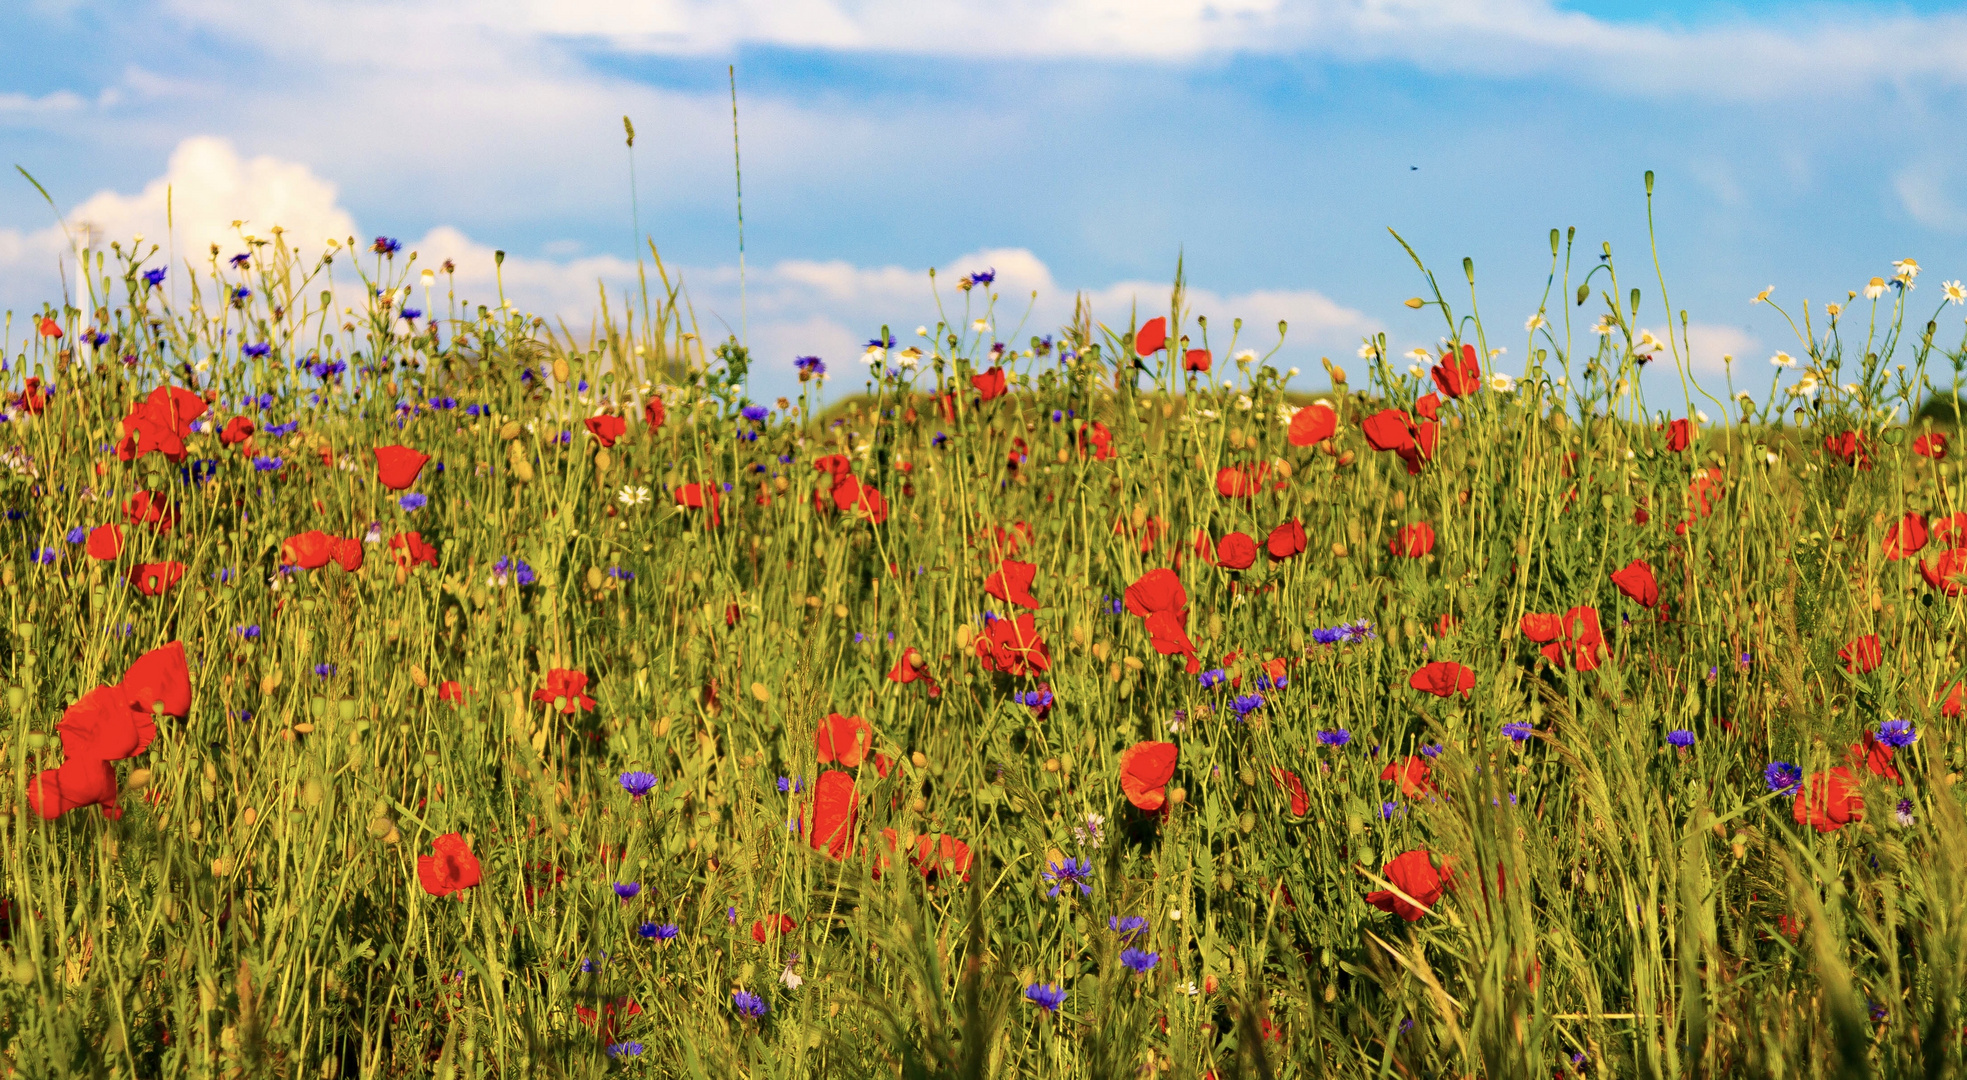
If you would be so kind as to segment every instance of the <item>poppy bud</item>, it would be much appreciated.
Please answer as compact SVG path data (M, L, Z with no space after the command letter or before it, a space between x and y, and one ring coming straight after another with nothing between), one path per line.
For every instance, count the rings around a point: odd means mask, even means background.
M424 689L428 687L429 681L427 676L420 666L412 664L409 670L411 681L418 689Z
M1421 297L1413 297L1403 302L1407 308L1418 310L1426 303Z
M384 839L387 835L395 830L395 824L387 817L378 817L373 819L367 824L367 831L372 837L379 840Z
M510 420L501 426L499 433L500 438L508 441L517 439L524 430L518 420Z
M214 877L223 878L230 875L232 868L232 861L228 858L222 856L213 860L211 864L211 871Z

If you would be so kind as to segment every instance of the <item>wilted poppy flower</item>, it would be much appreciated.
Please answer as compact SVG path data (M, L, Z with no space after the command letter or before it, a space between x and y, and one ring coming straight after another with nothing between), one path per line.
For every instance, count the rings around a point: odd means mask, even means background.
M1000 600L1035 610L1042 605L1030 592L1029 588L1035 578L1036 564L1006 560L1001 563L1000 569L987 577L984 588L988 594Z
M1248 569L1254 562L1258 553L1257 545L1251 537L1239 531L1230 533L1217 542L1214 553L1217 564L1227 569L1236 570Z
M418 857L417 872L420 885L429 895L443 897L478 884L482 881L481 865L462 836L454 832L436 837L432 842L434 854Z
M434 567L438 566L438 556L437 549L423 540L419 532L412 531L394 534L388 541L388 545L398 566L409 568L421 563Z
M821 773L815 786L812 802L812 819L806 835L809 845L836 860L842 860L850 853L853 829L857 816L857 800L852 774L836 769L829 769Z
M461 706L466 704L468 689L456 681L447 680L439 684L438 693L438 698L440 702Z
M1625 567L1611 574L1610 579L1620 593L1647 608L1655 607L1659 599L1659 589L1650 565L1643 560L1634 559Z
M756 943L763 944L770 935L780 935L789 934L798 924L788 914L769 915L762 919L754 921L751 928L751 936Z
M229 419L219 434L222 445L229 447L248 440L256 430L255 421L243 415L236 415Z
M1001 618L992 622L976 642L975 650L986 671L998 671L1015 676L1046 672L1052 665L1046 645L1036 628L1034 616L1025 613L1015 619Z
M903 650L902 655L888 673L887 677L889 681L904 684L922 681L928 685L929 693L932 698L941 696L940 687L929 671L926 660L918 649L910 647Z
M1412 558L1419 558L1431 552L1435 544L1436 536L1430 525L1423 522L1408 525L1400 529L1390 541L1389 548L1394 555Z
M170 533L176 521L174 512L163 495L140 489L127 499L122 507L127 524L148 524L158 533Z
M102 561L111 561L117 558L123 547L122 528L112 523L95 527L88 532L86 542L86 551L91 558Z
M46 408L47 394L40 378L30 375L25 381L23 392L14 399L14 406L21 411L36 415L42 414Z
M627 424L621 417L605 414L587 418L583 423L587 430L603 448L611 448L619 438L626 434Z
M1005 372L1001 367L993 367L985 372L971 376L971 384L985 402L991 401L1007 392L1007 380Z
M1719 468L1711 467L1696 474L1690 482L1687 494L1687 502L1690 516L1674 527L1677 535L1685 535L1687 528L1694 520L1706 517L1712 511L1713 505L1724 493L1723 474Z
M1331 404L1320 399L1294 413L1287 429L1287 441L1294 446L1311 446L1333 437L1337 428L1337 413Z
M29 807L43 819L52 820L71 810L97 804L103 808L104 816L113 820L122 816L117 801L117 787L113 769L108 761L91 757L74 757L66 760L59 768L45 770L28 780L26 794Z
M1691 435L1691 424L1686 418L1671 420L1666 426L1667 438L1667 448L1672 452L1682 452L1688 447Z
M1434 791L1431 779L1431 770L1426 760L1418 755L1409 755L1405 760L1390 763L1383 768L1379 778L1383 781L1392 781L1397 783L1402 794L1410 798L1418 798Z
M1948 450L1948 439L1943 433L1934 432L1916 437L1912 444L1915 454L1937 461L1946 459Z
M373 452L376 460L378 481L386 487L395 491L405 490L415 483L422 469L430 459L426 454L398 444L375 448Z
M1134 349L1137 356L1144 358L1165 348L1167 340L1167 326L1165 317L1157 316L1140 325L1134 336Z
M131 570L129 580L145 596L156 596L168 591L182 580L185 572L184 564L173 561L140 564Z
M1858 433L1848 430L1836 435L1826 435L1823 440L1825 451L1845 464L1869 471L1872 467L1867 443Z
M1967 682L1956 681L1943 692L1944 698L1941 708L1942 714L1949 718L1958 718L1967 707ZM1935 700L1941 700L1943 694L1935 693Z
M1474 344L1463 343L1460 348L1458 360L1452 359L1450 352L1444 351L1439 362L1430 370L1433 380L1442 393L1451 398L1456 398L1478 391L1482 384L1482 371Z
M1896 561L1909 557L1923 549L1928 542L1928 529L1923 516L1914 512L1908 512L1887 528L1882 545L1882 552L1887 560Z
M859 767L874 747L874 731L869 722L858 716L847 716L837 713L831 713L818 724L815 735L815 744L819 762L823 764L836 763L845 768Z
M1077 448L1082 458L1086 456L1090 444L1094 460L1099 461L1111 460L1116 456L1117 452L1113 444L1113 436L1111 431L1102 421L1094 421L1081 427L1076 435Z
M1129 802L1143 811L1159 811L1166 803L1165 787L1173 776L1179 754L1178 746L1170 742L1142 741L1135 744L1121 756L1120 765L1122 788Z
M1445 698L1458 693L1467 694L1471 692L1476 682L1473 670L1453 661L1438 661L1427 664L1410 675L1409 684L1414 689Z
M889 517L889 508L881 492L872 485L863 484L858 487L858 494L852 503L852 509L863 515L874 524L883 524Z
M595 701L584 693L589 677L583 672L566 669L553 669L546 673L546 687L535 691L533 700L553 704L563 713L571 714L580 711L588 711L594 709Z
M659 430L664 424L666 417L666 409L663 399L659 396L652 395L645 404L643 411L645 423L651 432Z
M1864 811L1862 795L1848 768L1840 766L1827 771L1812 774L1802 789L1797 792L1793 805L1793 817L1798 825L1809 825L1821 833L1835 832L1850 822L1862 820Z
M1556 666L1568 666L1578 671L1591 671L1597 667L1605 649L1596 609L1579 605L1560 615L1526 613L1519 622L1520 631L1532 641L1543 645L1542 654Z
M1208 349L1188 349L1184 355L1183 363L1184 371L1192 373L1207 373L1211 370L1212 362L1212 354Z
M1440 899L1447 887L1453 884L1453 873L1445 863L1437 869L1430 853L1423 848L1402 853L1383 867L1382 875L1399 891L1379 890L1368 893L1365 898L1369 904L1410 922L1420 921Z
M1216 478L1216 489L1219 495L1225 498L1250 498L1262 492L1270 469L1269 463L1255 462L1239 465L1226 466L1218 470Z
M1870 634L1852 641L1840 649L1838 655L1845 663L1846 670L1861 674L1870 672L1882 664L1882 650L1878 634Z
M1271 559L1281 561L1292 557L1306 550L1307 538L1301 523L1295 519L1276 526L1270 533L1266 542L1266 550Z
M1274 766L1271 771L1271 777L1274 783L1288 794L1291 814L1300 817L1307 815L1309 808L1309 800L1301 779L1293 772Z
M964 882L969 879L973 856L969 847L964 841L945 833L934 837L925 834L917 837L911 862L924 877L939 879L947 874L959 875ZM883 831L889 842L890 851L896 849L897 838L891 828Z
M625 997L604 1002L600 1013L585 1005L575 1007L577 1016L584 1025L597 1029L602 1043L615 1044L618 1025L627 1020L644 1012L639 1003Z

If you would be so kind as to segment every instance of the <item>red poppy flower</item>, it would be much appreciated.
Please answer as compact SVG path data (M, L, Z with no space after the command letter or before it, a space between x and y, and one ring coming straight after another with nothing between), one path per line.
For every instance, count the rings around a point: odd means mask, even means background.
M1419 475L1427 462L1431 460L1438 442L1439 424L1424 420L1413 427L1411 444L1396 451L1409 475Z
M830 499L837 509L845 511L854 506L861 496L861 486L857 478L849 472L841 472L834 475L830 491Z
M1967 682L1956 681L1945 692L1941 711L1943 715L1949 718L1956 718L1962 715L1964 707L1967 707ZM1936 693L1935 700L1940 700L1942 694Z
M353 573L359 571L363 565L365 557L364 544L358 538L330 538L330 558L346 572Z
M247 440L256 432L256 423L251 419L242 415L236 415L229 419L221 431L220 438L222 445L229 447Z
M1895 753L1895 748L1878 741L1873 732L1867 731L1859 742L1852 745L1847 752L1847 765L1852 768L1863 768L1879 778L1895 783L1902 783L1902 777L1892 763Z
M595 1028L602 1043L611 1045L617 1042L620 1024L644 1012L643 1008L634 1000L624 997L604 1002L600 1013L587 1006L576 1006L576 1013L581 1022L591 1028Z
M1187 613L1185 609L1171 612L1154 612L1144 618L1144 628L1150 636L1150 645L1158 653L1164 655L1187 655L1191 657L1190 668L1199 670L1193 656L1195 648L1185 631Z
M122 816L117 801L117 788L114 771L108 761L89 757L68 758L60 768L44 770L28 781L26 795L30 808L43 819L53 820L70 811L92 805L102 806L105 817L114 820Z
M808 845L837 861L842 860L851 852L853 831L857 815L858 804L852 775L844 771L829 769L821 772L814 787L811 822L806 822L802 807L802 826L806 826Z
M847 716L831 712L816 728L815 743L819 762L823 764L837 764L846 768L857 768L873 749L874 731L869 722L858 716Z
M1482 370L1473 344L1463 343L1460 349L1459 362L1452 361L1450 352L1444 351L1440 362L1430 370L1433 380L1442 393L1451 398L1457 398L1480 390L1482 378Z
M1207 373L1211 370L1212 362L1212 353L1206 349L1190 349L1185 352L1183 361L1184 371L1194 373Z
M1149 571L1125 590L1124 598L1126 609L1136 615L1145 616L1158 612L1170 612L1185 609L1187 598L1178 576L1170 569L1157 569Z
M1688 447L1691 435L1691 425L1686 418L1671 420L1666 426L1667 438L1667 448L1672 452L1682 452Z
M1113 460L1117 453L1113 445L1113 436L1111 430L1101 421L1094 421L1080 428L1078 435L1078 448L1082 458L1086 455L1089 442L1093 450L1093 458L1097 461Z
M1274 766L1271 771L1271 777L1274 783L1288 794L1291 814L1300 817L1305 816L1309 809L1309 800L1301 779L1293 772Z
M1475 682L1473 670L1453 661L1437 661L1425 665L1410 676L1409 685L1414 689L1445 698L1460 693L1466 695L1472 692Z
M881 492L872 485L860 484L857 497L852 502L853 509L865 517L873 524L882 524L889 518L889 507Z
M768 934L784 935L796 928L797 924L788 914L769 915L763 919L754 921L751 930L751 936L755 942L762 944L767 940Z
M590 417L584 421L584 425L589 432L603 448L611 448L619 438L626 434L628 424L619 416L605 415Z
M1846 670L1861 674L1870 672L1882 664L1882 648L1877 633L1861 637L1846 644L1838 653L1839 658L1845 662Z
M999 671L1009 675L1018 676L1048 671L1051 665L1047 647L1036 629L1034 617L1024 613L1015 619L1001 618L993 620L976 643L976 652L986 671Z
M1930 587L1938 590L1948 597L1956 597L1967 591L1967 548L1955 547L1944 551L1937 560L1930 562L1922 560L1919 565L1920 573Z
M468 689L458 682L448 680L440 683L438 690L438 698L440 702L461 706L467 704Z
M333 467L335 464L335 455L332 446L324 444L317 449L318 457L323 467Z
M1236 570L1246 569L1254 563L1258 553L1258 549L1254 539L1239 531L1224 536L1216 545L1215 558L1217 563L1227 569Z
M702 509L705 504L705 485L693 483L678 486L673 493L677 506L688 509ZM719 508L721 503L721 495L715 486L708 486L709 522L713 527L720 524Z
M1532 641L1543 645L1542 654L1554 664L1561 667L1568 666L1578 671L1595 671L1605 650L1604 642L1596 610L1588 606L1578 606L1560 615L1526 613L1520 620L1520 628L1523 634Z
M378 481L390 490L399 491L407 489L415 483L422 469L430 459L426 454L398 444L374 448Z
M127 691L118 686L97 686L65 710L57 728L65 759L124 760L143 752L154 739L156 732L155 720L151 712L134 709Z
M1282 561L1305 551L1307 546L1307 538L1301 523L1295 519L1276 526L1270 533L1266 542L1266 550L1272 560Z
M1943 460L1947 457L1948 447L1948 439L1944 434L1936 432L1917 437L1912 443L1915 454L1937 461Z
M1144 358L1158 352L1166 346L1167 338L1167 326L1165 317L1157 316L1142 324L1135 333L1134 348L1137 356Z
M436 548L422 540L420 532L413 531L394 534L388 541L388 545L398 566L409 568L421 563L434 567L438 566L438 554Z
M1365 898L1369 904L1410 922L1419 921L1441 898L1446 888L1454 884L1452 871L1446 863L1437 868L1430 853L1424 849L1416 849L1401 854L1383 868L1382 874L1399 892L1379 890L1368 893Z
M43 414L46 406L47 397L40 378L31 376L26 379L23 392L14 399L14 403L17 408L35 415Z
M1389 543L1390 550L1394 555L1412 558L1419 558L1431 553L1437 537L1429 524L1422 522L1408 525L1400 529Z
M1908 511L1900 520L1887 527L1882 546L1884 557L1891 561L1898 561L1911 556L1924 548L1928 540L1928 530L1923 515Z
M1857 433L1849 430L1837 435L1826 435L1823 440L1825 451L1845 464L1861 469L1868 470L1872 468L1867 441Z
M1002 601L1035 610L1042 605L1030 592L1029 588L1035 578L1037 567L1031 563L1006 560L1001 563L1001 568L986 578L985 589L988 594Z
M1411 419L1404 411L1388 408L1374 414L1360 422L1360 429L1369 446L1376 451L1399 451L1407 449L1413 445L1414 429Z
M1294 413L1287 430L1287 441L1294 446L1311 446L1335 436L1338 418L1336 410L1327 402L1321 399Z
M134 412L124 418L120 425L122 433L115 450L119 461L130 462L148 453L157 452L174 462L182 462L187 452L182 437L174 431L146 414Z
M971 850L965 842L947 834L934 837L925 834L918 836L911 862L925 878L940 878L946 874L957 874L965 881L969 879L972 857ZM891 850L895 848L896 840L892 830L884 830L884 835L888 836Z
M1173 743L1142 740L1123 753L1120 762L1122 788L1129 802L1143 811L1157 811L1166 804L1165 786L1172 779L1179 754L1179 748Z
M1796 794L1793 806L1793 817L1798 825L1809 825L1821 833L1836 832L1849 822L1863 820L1864 804L1861 792L1847 767L1839 766L1828 771L1812 774Z
M186 569L184 564L173 561L140 564L131 570L129 580L145 596L158 596L168 591L182 580Z
M1626 567L1611 574L1610 579L1620 593L1647 608L1655 607L1659 599L1659 589L1650 565L1643 560L1634 559Z
M843 476L851 475L852 466L851 459L845 455L836 453L821 456L815 460L814 464L816 471L827 474L836 478Z
M1007 393L1007 381L1005 371L1000 367L992 367L988 371L972 376L970 381L985 403Z
M282 546L282 558L287 564L310 570L325 566L333 556L333 546L335 539L317 529L287 537Z
M1380 780L1396 782L1402 794L1410 798L1418 798L1435 792L1431 780L1431 769L1426 760L1418 755L1410 755L1402 761L1389 763L1380 774Z
M930 672L925 659L918 649L911 647L904 650L901 657L891 669L887 676L888 680L901 684L908 684L918 681L926 682L930 698L940 697L941 693L939 685Z
M534 691L533 700L554 704L562 713L571 714L580 711L592 711L596 702L584 693L589 677L583 672L558 668L547 671L545 688Z
M40 336L57 339L63 336L63 332L55 320L50 316L43 315L39 318L37 325Z
M119 686L130 706L147 715L151 713L154 706L161 705L163 713L180 718L187 716L191 705L192 691L186 654L182 643L174 641L143 654L127 668Z
M443 897L478 884L482 881L481 865L462 836L454 832L436 837L432 842L434 854L418 857L417 872L420 885L429 895Z
M1931 541L1934 545L1944 548L1967 546L1967 511L1932 519L1929 523Z
M1415 403L1414 413L1428 420L1438 420L1438 414L1442 401L1440 396L1435 393L1430 393L1417 399Z
M123 548L122 528L112 523L98 526L89 531L85 545L87 553L91 558L101 561L111 561L117 558Z
M123 507L126 522L130 524L147 524L160 533L170 533L176 521L174 511L163 495L140 489L126 500Z
M1216 478L1216 488L1220 496L1227 498L1245 498L1252 497L1262 492L1269 469L1268 463L1257 462L1240 465L1228 466L1219 469Z

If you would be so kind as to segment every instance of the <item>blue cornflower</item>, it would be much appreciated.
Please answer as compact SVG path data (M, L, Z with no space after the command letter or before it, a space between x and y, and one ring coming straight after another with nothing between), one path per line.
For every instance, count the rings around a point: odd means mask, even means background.
M1314 643L1322 645L1331 645L1336 644L1343 640L1345 635L1343 629L1339 627L1330 628L1315 628L1311 631Z
M1198 677L1202 689L1212 689L1226 681L1228 676L1224 669L1213 669L1201 673Z
M264 357L270 353L270 343L260 342L243 345L241 351L246 357L253 358Z
M1351 739L1351 733L1344 729L1318 731L1316 735L1317 739L1325 746L1335 748L1342 747L1348 744Z
M610 567L606 572L609 577L615 580L625 582L634 580L635 576L634 572L618 567Z
M733 1005L738 1013L754 1019L761 1018L767 1014L769 1010L767 1003L759 996L746 991L734 991L733 996Z
M487 407L479 404L470 404L463 407L466 414L470 416L477 417L487 414Z
M1260 710L1265 706L1267 700L1260 694L1252 693L1238 696L1231 701L1231 708L1238 714L1239 718L1246 717L1249 713Z
M195 485L200 485L214 477L219 470L220 464L216 459L198 459L179 469L184 480Z
M57 560L57 553L54 548L38 547L34 549L33 560L43 565L51 565Z
M1425 744L1420 748L1420 752L1425 756L1431 759L1436 758L1445 752L1445 748L1439 744Z
M1336 628L1348 643L1360 643L1375 639L1376 635L1372 629L1370 621L1363 619L1353 623L1343 624Z
M428 502L427 495L413 492L405 494L398 499L399 506L406 511L414 511L422 509Z
M241 304L252 296L251 290L243 285L234 289L231 294L232 300L237 304Z
M967 276L966 280L973 286L987 286L993 283L995 279L994 266L986 271L973 273Z
M161 285L167 273L167 268L160 267L142 272L142 277L146 284L153 287Z
M83 341L92 347L99 348L109 340L109 335L105 332L98 330L88 330L81 335Z
M866 343L865 348L872 349L892 349L896 343L891 333L885 341L878 337L870 340Z
M377 236L372 243L371 252L392 257L401 249L400 241L384 236Z
M662 942L667 942L677 936L681 930L674 924L659 924L652 922L644 922L638 928L637 932L641 937Z
M258 640L262 632L260 626L255 624L235 628L236 632L246 641L254 641Z
M1032 691L1014 694L1014 701L1035 710L1041 710L1051 707L1054 703L1054 697L1052 692L1047 686Z
M1090 895L1093 890L1090 881L1093 870L1090 861L1068 857L1061 863L1048 863L1043 872L1044 879L1054 883L1047 895L1055 899L1063 889L1076 885L1083 895Z
M1881 723L1875 736L1879 743L1895 748L1904 748L1917 740L1918 734L1912 721L1903 719L1893 719Z
M763 422L768 418L770 410L766 406L750 405L741 408L741 414L744 419L753 422Z
M1288 677L1280 675L1274 680L1267 673L1260 673L1256 678L1256 684L1260 690L1273 690L1286 688L1289 684Z
M748 430L738 433L738 437L741 441L750 442L756 442L759 434L755 431Z
M327 380L348 370L344 361L335 360L318 362L308 365L307 369L311 375L320 380Z
M794 359L794 365L799 374L802 381L816 377L822 377L825 373L825 366L821 358L814 356L801 356Z
M1138 939L1146 933L1148 924L1144 917L1136 916L1121 917L1113 916L1109 918L1109 928L1121 936L1122 940L1131 942Z
M251 253L240 253L232 257L229 261L231 266L235 268L243 268L249 265L251 260Z
M319 677L326 678L331 677L336 674L337 668L333 663L324 662L314 665L313 669L315 674Z
M803 781L798 777L780 776L777 780L778 790L783 794L795 794L803 791Z
M1521 743L1528 739L1535 730L1533 726L1526 722L1513 722L1502 725L1501 732L1517 743Z
M78 526L66 532L66 541L72 544L78 544L86 542L88 532L88 528L84 526Z
M1063 421L1064 417L1063 411L1054 409L1051 413L1051 421L1054 423L1059 423Z
M1801 769L1793 764L1781 761L1772 761L1764 770L1765 782L1771 792L1782 794L1792 793L1801 783L1804 778Z
M1137 975L1145 975L1153 969L1159 961L1158 953L1147 952L1137 948L1129 947L1121 952L1121 960L1123 964Z
M270 425L265 429L265 434L271 437L283 437L293 433L299 429L300 422L296 420L280 424Z
M421 317L422 313L420 309L406 307L400 311L400 317L404 320L413 322L417 319Z
M634 798L638 799L644 796L658 784L658 779L655 775L645 771L632 771L620 775L619 781L624 790Z
M632 1041L610 1044L605 1051L611 1059L627 1056L634 1057L641 1055L645 1049L644 1045L639 1042Z
M524 560L513 560L514 568L514 577L520 586L531 586L536 580L536 574Z
M429 399L428 404L432 409L447 411L458 407L459 403L455 397L441 396Z
M932 447L940 448L948 442L948 437L945 432L939 431L931 438Z
M1679 748L1691 747L1695 740L1695 735L1691 730L1681 729L1670 730L1667 736L1667 740L1670 745Z
M1390 819L1394 817L1399 809L1398 805L1393 802L1383 802L1381 806L1381 815L1383 819Z
M612 889L620 899L625 901L632 899L639 894L641 887L640 882L615 882Z
M1048 1012L1056 1012L1067 996L1065 991L1055 985L1034 984L1025 988L1024 997Z

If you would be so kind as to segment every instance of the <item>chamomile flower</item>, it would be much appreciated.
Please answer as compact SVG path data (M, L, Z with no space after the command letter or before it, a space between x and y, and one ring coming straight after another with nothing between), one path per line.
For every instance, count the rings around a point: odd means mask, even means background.
M1967 289L1963 288L1961 280L1942 282L1943 294L1947 302L1957 305L1967 303Z
M1423 347L1417 347L1408 351L1405 355L1418 364L1424 364L1433 360L1434 356L1429 350Z
M1255 350L1246 348L1235 353L1232 358L1234 362L1240 365L1253 362L1259 357Z
M1417 379L1425 377L1426 371L1421 365L1417 364L1409 365L1408 372Z
M1601 315L1598 320L1590 329L1599 336L1609 336L1617 326L1611 315Z
M971 325L971 331L978 333L986 333L989 329L989 324L986 319L979 318L974 320Z
M1531 316L1524 325L1525 331L1534 333L1537 330L1549 325L1543 313L1540 312Z
M651 498L649 490L646 486L630 486L621 487L617 497L619 501L627 506L634 506L647 504Z
M1497 371L1490 378L1489 383L1492 390L1498 393L1508 393L1515 389L1515 381L1508 375Z
M1780 368L1793 368L1796 363L1795 358L1785 352L1778 351L1771 357L1770 362L1773 366Z
M1884 293L1886 286L1884 279L1880 277L1873 277L1864 288L1863 292L1867 299L1876 300Z
M1896 279L1903 282L1909 283L1919 274L1920 268L1915 260L1909 258L1896 261L1893 264Z
M1362 344L1357 351L1357 355L1362 359L1370 359L1376 355L1378 351L1376 343L1371 339L1363 339Z
M1751 304L1759 304L1767 301L1769 297L1774 291L1774 286L1772 285L1757 293L1751 300Z

